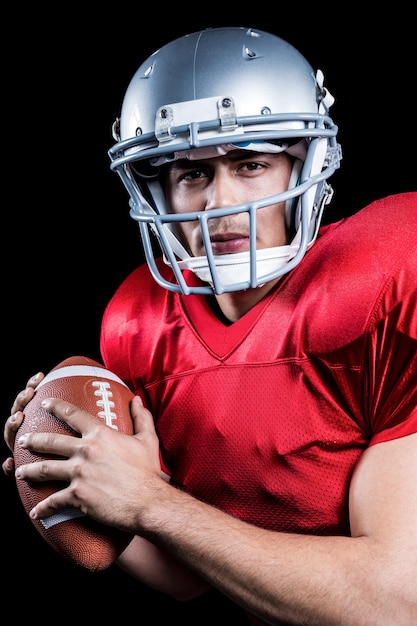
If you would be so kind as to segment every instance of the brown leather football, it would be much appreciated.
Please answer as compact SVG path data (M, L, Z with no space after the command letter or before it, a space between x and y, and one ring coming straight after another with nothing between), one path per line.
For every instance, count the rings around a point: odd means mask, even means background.
M121 379L105 368L102 364L83 356L73 356L61 362L49 372L36 389L36 393L24 409L24 419L16 437L27 432L51 432L78 435L66 424L42 408L40 403L44 398L57 397L69 401L94 414L108 426L126 434L133 434L133 425L130 413L130 402L134 395ZM132 536L117 529L103 525L84 515L77 509L70 509L45 519L32 521L42 538L62 556L88 571L100 571L106 569L115 561L131 540ZM41 500L66 485L55 481L43 482L17 480L17 486L22 503L27 513ZM46 458L15 446L14 455L16 467Z

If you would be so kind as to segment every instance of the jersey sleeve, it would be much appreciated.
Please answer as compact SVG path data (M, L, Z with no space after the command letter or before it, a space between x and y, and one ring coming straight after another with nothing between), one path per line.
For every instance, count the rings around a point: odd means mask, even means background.
M375 318L369 321L371 328L368 353L365 357L365 367L368 371L365 401L369 403L366 412L372 419L372 435L370 445L408 435L417 432L417 250L413 250L409 256L407 262L403 263L396 275L388 280L381 294L375 310Z

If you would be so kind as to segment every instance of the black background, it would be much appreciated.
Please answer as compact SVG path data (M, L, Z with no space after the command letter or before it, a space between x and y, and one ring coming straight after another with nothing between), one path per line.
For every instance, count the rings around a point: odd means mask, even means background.
M340 171L331 179L336 192L325 219L329 222L354 212L367 203L384 195L416 189L416 56L412 14L396 3L394 13L381 11L365 18L358 9L323 11L311 4L309 10L274 7L273 11L236 10L222 19L215 5L199 8L200 17L194 16L195 4L155 6L155 13L121 4L87 17L82 10L62 5L45 13L37 5L3 19L2 71L3 133L2 271L5 294L3 302L3 381L0 406L5 420L14 398L34 372L48 370L69 355L84 354L100 360L98 345L100 318L106 302L125 275L143 260L136 223L128 216L128 198L116 174L110 172L107 151L112 144L111 125L118 114L127 83L143 59L170 39L209 26L250 26L270 31L293 43L314 66L323 69L327 86L337 100L330 113L337 124L344 157ZM1 476L2 516L3 602L14 607L22 622L50 619L58 603L64 614L79 615L86 620L108 618L110 609L140 624L189 623L214 622L218 625L241 623L214 595L184 607L140 586L114 567L100 574L88 574L65 562L45 544L24 514L13 480ZM7 456L6 446L2 443L2 458ZM219 605L222 616L214 616Z

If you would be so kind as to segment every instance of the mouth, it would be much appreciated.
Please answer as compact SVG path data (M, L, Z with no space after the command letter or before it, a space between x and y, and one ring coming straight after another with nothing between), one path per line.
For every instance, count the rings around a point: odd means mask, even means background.
M213 254L218 255L242 252L249 250L249 237L241 233L227 233L223 234L212 235L210 239L212 248Z

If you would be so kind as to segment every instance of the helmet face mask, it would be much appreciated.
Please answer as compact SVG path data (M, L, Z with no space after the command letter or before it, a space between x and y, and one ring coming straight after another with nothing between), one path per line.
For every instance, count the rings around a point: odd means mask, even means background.
M323 86L323 77L320 71L316 74L297 50L281 39L265 32L241 28L215 28L191 34L167 44L144 62L133 77L125 95L116 137L118 141L109 152L111 168L118 173L130 196L130 215L138 222L147 262L156 281L165 288L187 294L217 294L256 287L288 272L299 263L316 238L324 207L331 198L332 190L327 180L339 166L341 154L336 138L337 129L327 112L334 100ZM181 215L169 213L158 177L160 166L178 158L209 158L237 148L266 152L286 151L294 157L293 175L287 192L240 205ZM208 219L247 212L250 228L250 251L244 253L216 256L212 252L208 232ZM294 237L288 246L256 251L256 213L264 207L284 201L286 205L287 224ZM197 259L189 256L174 234L176 222L194 220L200 221L206 256ZM172 266L175 278L172 283L165 280L157 269L154 250L154 234L159 244L165 261ZM204 283L187 280L189 270L195 273Z

